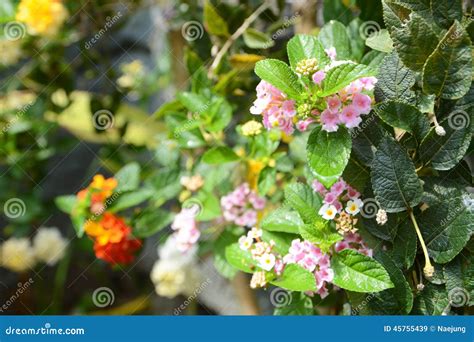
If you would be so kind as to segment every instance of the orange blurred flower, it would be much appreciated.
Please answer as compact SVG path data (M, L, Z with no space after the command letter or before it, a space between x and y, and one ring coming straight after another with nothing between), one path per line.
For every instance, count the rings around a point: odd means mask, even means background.
M85 231L94 241L94 250L97 257L106 261L112 264L127 264L134 260L134 252L141 247L141 241L133 238L131 236L132 229L128 226L122 218L108 212L107 211L99 221L88 221L85 225Z

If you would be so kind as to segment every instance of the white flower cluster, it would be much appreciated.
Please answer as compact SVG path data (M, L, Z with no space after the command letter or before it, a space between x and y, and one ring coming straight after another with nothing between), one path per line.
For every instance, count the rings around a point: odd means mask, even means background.
M188 251L183 252L178 249L174 236L172 236L159 248L158 253L160 258L155 264L151 272L150 277L155 286L155 290L158 295L165 297L172 298L180 294L189 295L199 286L199 277L197 271L196 258L197 248L194 244Z
M39 262L43 262L50 266L55 265L58 261L64 257L67 245L67 241L62 236L58 229L54 227L50 228L42 227L37 231L32 244L28 238L21 238L13 237L5 241L0 247L0 266L19 273L27 271L35 266Z

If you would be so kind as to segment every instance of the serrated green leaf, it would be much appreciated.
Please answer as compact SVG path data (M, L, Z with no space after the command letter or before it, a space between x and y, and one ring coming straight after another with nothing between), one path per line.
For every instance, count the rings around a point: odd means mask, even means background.
M262 79L273 85L292 99L298 99L303 90L297 76L286 63L275 59L266 59L256 63L255 69L255 73Z
M415 230L411 222L407 220L398 227L397 234L393 242L393 246L391 250L391 256L394 263L401 269L406 270L410 268L413 264L416 256L417 248L417 238Z
M314 128L309 137L307 145L307 156L309 166L314 176L324 185L328 188L334 184L342 174L349 160L351 151L352 143L349 132L343 127L339 127L338 132L326 132L319 126Z
M417 315L442 315L448 306L449 304L449 300L447 292L444 286L427 283L424 288L417 296L415 300L412 314Z
M419 204L421 200L423 189L420 181L416 173L414 165L404 149L390 137L384 137L379 145L372 164L371 177L372 185L376 199L380 204L382 208L391 213L404 211Z
M385 24L387 28L391 33L396 28L401 28L404 21L409 19L409 15L411 12L411 10L399 4L394 3L392 0L382 0L383 12L383 16Z
M376 76L377 72L376 70L366 65L361 64L349 63L345 63L332 68L328 71L322 83L322 89L318 93L318 97L325 97L334 94L356 80L363 77Z
M472 131L471 127L467 125L470 122L466 122L466 127L456 127L448 120L441 123L447 133L443 136L436 135L434 127L429 133L422 143L419 150L419 158L426 164L431 163L432 167L437 170L449 170L455 166L464 156L470 145L472 138ZM468 115L467 113L460 113L461 116ZM467 120L472 120L468 118Z
M149 237L158 232L164 228L172 222L174 216L171 212L160 209L154 209L152 210L148 209L141 213L138 219L134 220L133 227L133 235L139 238L145 238Z
M250 252L241 249L238 243L233 243L225 248L225 255L228 263L239 270L248 273L253 273L256 263L252 256Z
M312 224L307 224L300 226L299 231L304 240L307 240L319 247L324 253L328 253L333 244L343 239L343 237L334 230L330 225L329 221L324 220L321 216Z
M459 193L459 197L450 197L448 201L429 207L418 216L418 223L430 255L436 263L446 263L450 261L460 253L469 240L474 230L474 214L468 210L463 202L463 197Z
M472 80L472 44L467 33L458 21L456 21L441 40L435 50L429 57L423 69L423 91L429 94L435 94L445 99L458 99L465 95L469 90Z
M369 257L350 249L345 249L333 256L331 260L331 267L334 271L333 283L337 286L341 288L356 292L377 292L394 287L389 275L380 263Z
M117 212L137 205L149 199L153 194L153 190L149 189L139 189L139 190L127 192L121 195L115 200L111 204L106 210L113 212Z
M336 48L337 56L337 60L346 60L351 58L351 49L349 37L347 34L346 27L341 23L332 19L330 22L325 24L321 29L318 37L325 49L328 49L332 47Z
M418 110L418 108L409 104L395 100L389 100L375 106L374 110L382 120L391 126L402 129L414 135L419 142L423 139L425 134L429 131L430 124L426 116Z
M409 21L400 28L393 29L392 33L392 37L396 51L405 65L411 69L417 71L421 71L426 61L438 44L439 40L438 36L423 18L415 14L411 14Z
M429 21L433 20L439 25L448 28L452 24L454 20L461 20L463 11L462 6L462 0L394 0L398 3L414 11L415 11Z
M299 183L289 184L285 189L285 202L298 213L304 223L312 223L318 219L318 211L322 204L322 199L307 185Z
M298 62L305 59L316 58L320 67L323 67L330 63L330 60L326 53L325 54L324 48L319 40L315 36L307 35L296 35L288 42L287 47L287 51L290 65L294 70Z
M266 217L262 220L261 225L264 230L275 231L290 233L295 233L295 234L299 232L299 227L304 224L300 217L298 213L294 211L287 208L282 207L270 212Z
M135 190L139 186L140 180L140 167L138 163L133 162L133 163L128 164L123 167L115 174L115 178L117 179L118 183L116 190L118 192L122 192Z
M384 58L377 77L378 81L375 86L374 94L377 102L380 102L388 100L396 100L405 102L410 104L414 104L416 100L415 93L412 89L415 83L415 73L409 69L405 67L395 51Z
M271 280L271 284L291 291L316 291L316 283L315 278L313 273L296 264L289 264L286 265L282 274L280 277L272 281Z
M205 152L202 157L202 161L208 164L220 164L224 163L233 162L239 159L239 158L233 150L228 147L224 146L218 146L212 148Z

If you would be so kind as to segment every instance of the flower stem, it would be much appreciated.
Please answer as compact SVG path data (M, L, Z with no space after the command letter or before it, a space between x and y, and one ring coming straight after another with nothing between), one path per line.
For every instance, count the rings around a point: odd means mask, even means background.
M425 265L423 271L424 275L428 278L432 277L434 273L434 268L431 263L429 257L428 251L417 222L412 210L410 209L408 210L410 217L410 218L414 226L419 240L424 254L425 260Z
M234 42L236 40L243 34L246 30L259 16L263 12L270 7L270 1L265 1L262 5L256 9L254 13L251 14L235 32L231 35L218 52L213 62L210 67L208 74L209 78L213 76L216 69L220 63L222 59Z

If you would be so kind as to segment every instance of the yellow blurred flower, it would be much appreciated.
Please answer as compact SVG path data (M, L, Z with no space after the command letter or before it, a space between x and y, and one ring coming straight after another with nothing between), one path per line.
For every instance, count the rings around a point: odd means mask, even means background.
M29 34L36 35L51 36L56 34L66 19L68 15L67 9L66 9L61 0L21 0L16 16L16 20L24 22L27 26Z
M254 120L251 120L242 125L242 134L245 136L254 136L260 134L262 131L262 124Z
M261 171L265 166L266 165L263 161L251 159L249 161L248 159L248 164L247 179L249 184L252 189L256 189L257 185L258 178Z

